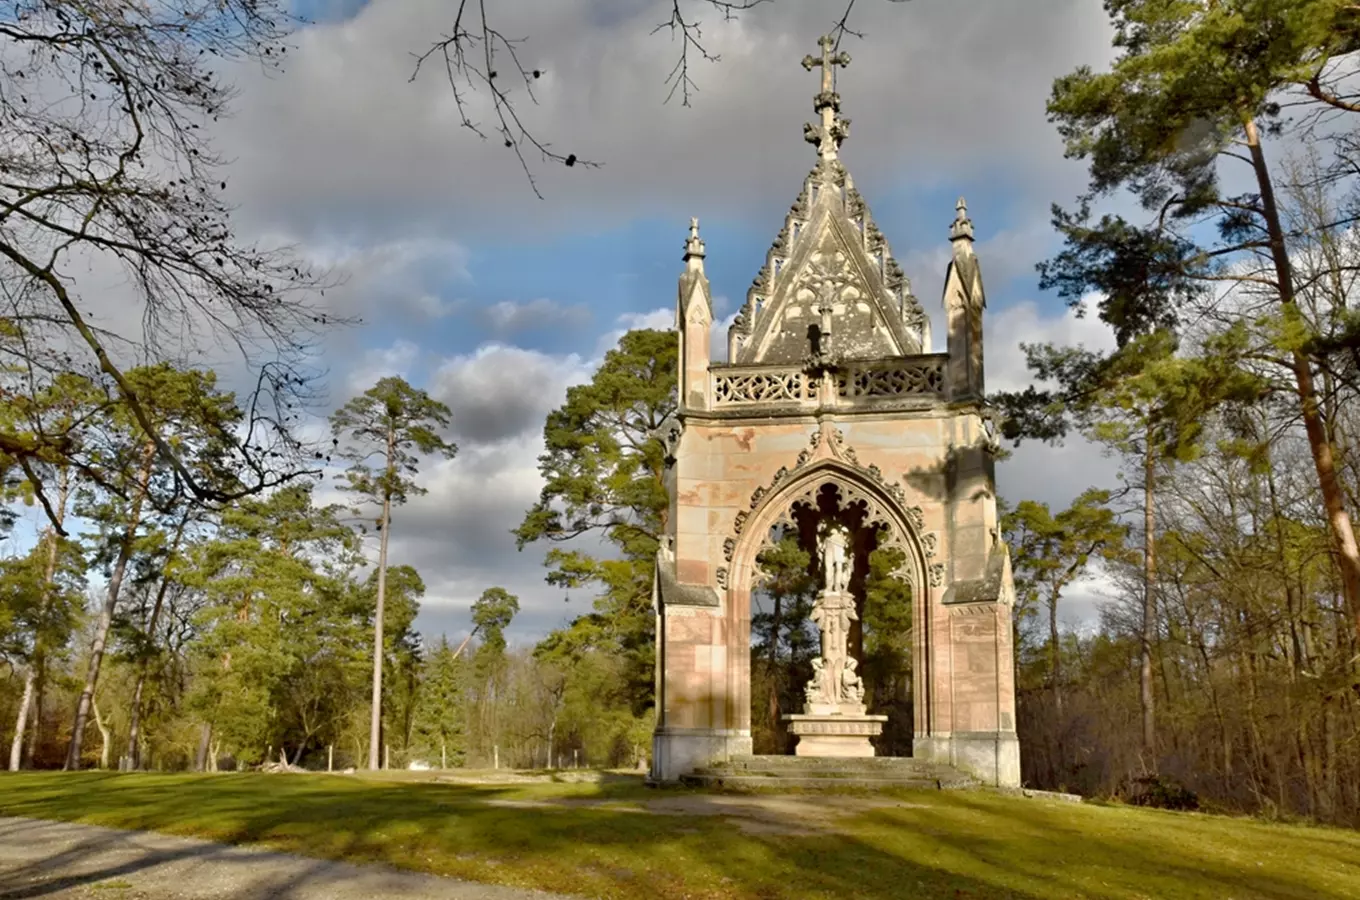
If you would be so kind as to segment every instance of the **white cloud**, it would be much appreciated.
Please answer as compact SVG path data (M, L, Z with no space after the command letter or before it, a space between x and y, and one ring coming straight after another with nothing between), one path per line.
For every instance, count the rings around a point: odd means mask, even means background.
M396 376L410 381L412 367L421 355L421 348L413 342L405 339L397 339L387 348L367 350L361 359L348 374L347 385L351 395L362 393L374 385L379 379L390 376Z
M590 311L583 305L566 306L548 298L538 298L527 302L503 300L482 309L481 314L487 321L493 332L502 337L507 337L524 331L548 328L582 326L590 321Z
M222 131L228 154L236 160L231 184L252 218L300 235L337 232L368 242L380 235L550 230L663 205L709 217L777 210L813 159L800 134L817 82L798 65L835 16L822 4L770 4L725 23L707 4L681 0L704 24L703 39L721 63L694 62L689 72L698 89L691 107L665 102L667 77L681 46L653 28L670 10L664 2L603 5L589 0L495 4L491 11L503 33L528 36L516 52L547 75L535 82L536 106L520 93L519 111L532 129L559 150L607 163L601 170L543 165L529 153L549 203L538 203L525 185L515 155L496 138L483 142L461 126L449 87L437 65L410 82L412 56L449 27L450 7L432 0L373 0L353 20L304 29L285 73L268 77L241 69L238 114ZM844 154L863 190L876 195L904 178L946 183L987 173L1042 204L1070 192L1080 167L1063 161L1059 142L1043 111L1052 80L1082 63L1101 64L1110 56L1108 23L1100 6L1076 0L1033 0L1022 5L860 4L857 23L868 38L848 42L855 60L837 79L847 114L856 124ZM486 127L494 123L483 94L471 97L471 117Z
M450 358L439 367L431 380L430 394L450 407L452 414L452 432L459 441L490 445L538 434L549 411L562 403L568 386L589 380L593 367L574 355L558 357L503 344L487 344L471 354Z
M628 331L644 329L665 330L673 330L675 326L675 309L671 307L664 307L649 311L637 313L631 312L620 315L615 322L615 327L601 334L595 344L595 357L601 360L605 354L616 347L621 337Z
M1090 350L1105 351L1114 349L1115 344L1112 331L1091 312L1079 318L1075 309L1066 309L1059 316L1043 317L1036 302L1025 301L990 314L984 320L984 345L986 349L986 384L989 392L1020 390L1034 381L1027 368L1022 344L1054 343L1060 346L1083 346ZM1086 300L1083 305L1089 309L1093 304Z

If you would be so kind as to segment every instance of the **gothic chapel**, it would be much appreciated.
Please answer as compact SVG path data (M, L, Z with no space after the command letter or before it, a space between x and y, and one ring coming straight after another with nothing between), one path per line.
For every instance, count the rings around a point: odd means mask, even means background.
M713 313L697 220L691 220L676 308L680 347L678 412L661 429L667 451L668 531L658 552L654 597L657 620L657 714L651 777L669 783L702 767L752 756L750 658L752 597L764 577L756 560L780 525L807 536L821 590L812 614L822 636L804 711L786 716L799 756L869 757L886 717L868 712L846 629L862 608L867 555L875 548L894 547L905 561L895 574L911 587L913 757L954 767L989 785L1017 786L1020 776L1013 679L1012 612L1014 593L1008 549L1000 538L994 483L995 430L984 402L982 319L985 304L972 227L962 198L948 235L953 247L943 295L948 331L946 353L932 353L929 322L837 153L848 132L832 74L850 61L827 37L804 68L820 67L819 122L804 127L819 156L728 333L728 363L710 360Z

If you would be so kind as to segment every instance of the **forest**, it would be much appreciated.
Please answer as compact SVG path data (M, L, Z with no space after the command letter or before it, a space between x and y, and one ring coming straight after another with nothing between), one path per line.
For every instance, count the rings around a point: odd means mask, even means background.
M302 420L318 396L314 351L326 332L353 324L325 307L326 280L286 254L235 240L217 159L195 124L223 112L232 92L197 56L266 62L287 31L268 3L179 0L162 10L184 26L121 25L40 2L1 31L29 60L0 67L0 382L0 735L10 768L217 770L262 765L313 768L638 766L649 753L655 661L652 568L667 509L657 428L675 407L676 345L673 331L630 330L543 424L542 494L507 541L545 552L547 584L593 594L593 609L529 647L507 641L520 599L492 584L468 607L465 640L417 633L421 573L387 559L393 511L418 493L432 461L456 459L447 407L397 376L384 377L318 421ZM1116 797L1153 782L1170 803L1360 824L1360 384L1359 96L1354 75L1360 24L1354 5L1330 0L1186 4L1110 1L1117 57L1108 72L1079 69L1055 81L1047 109L1070 157L1089 167L1089 190L1052 216L1062 249L1038 264L1039 286L1108 326L1116 349L1025 345L1032 386L990 397L1001 432L1012 444L1089 440L1121 464L1116 484L1074 486L1071 506L1052 510L1001 479L1002 531L1015 563L1018 704L1025 781L1032 786ZM789 535L763 560L771 578L752 627L753 718L758 752L787 750L778 715L793 708L816 644L806 622L812 587L808 553ZM910 744L910 595L873 559L857 648L871 710L893 715L879 751L902 754ZM118 267L137 292L137 325L119 334L93 319L71 273L97 259ZM1112 585L1098 622L1072 631L1060 627L1075 584L1096 574ZM191 365L184 334L236 348L245 364ZM93 103L40 105L12 87L22 79L32 94L81 80ZM37 514L36 540L19 538L21 509ZM352 502L325 504L331 485Z

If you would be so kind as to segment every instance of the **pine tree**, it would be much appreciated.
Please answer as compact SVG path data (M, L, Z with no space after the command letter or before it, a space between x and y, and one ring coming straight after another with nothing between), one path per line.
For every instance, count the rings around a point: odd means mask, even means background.
M1066 238L1066 250L1041 268L1043 283L1077 304L1091 290L1100 293L1100 317L1112 326L1121 345L1184 319L1189 305L1223 282L1260 292L1273 301L1279 324L1277 349L1291 375L1296 405L1310 449L1346 602L1360 638L1360 551L1337 473L1336 454L1316 380L1316 336L1299 307L1300 283L1265 144L1272 135L1303 134L1312 117L1286 118L1284 100L1327 114L1360 112L1336 61L1360 48L1360 16L1349 0L1218 0L1172 3L1155 0L1112 0L1105 5L1113 20L1118 57L1109 72L1097 73L1085 66L1055 82L1048 110L1066 144L1067 156L1089 161L1090 189L1074 214L1055 208L1054 223ZM1091 201L1119 190L1131 192L1149 215L1142 226L1112 214L1092 222ZM1220 184L1221 167L1245 166L1256 189L1240 195L1227 195Z
M426 493L416 482L419 459L416 454L437 455L452 460L458 448L440 436L439 431L449 425L449 408L399 377L386 377L334 413L330 423L342 457L350 461L343 488L380 507L377 522L380 543L377 576L373 650L373 676L368 767L372 770L380 769L382 737L383 657L389 539L392 507L406 502L408 496Z

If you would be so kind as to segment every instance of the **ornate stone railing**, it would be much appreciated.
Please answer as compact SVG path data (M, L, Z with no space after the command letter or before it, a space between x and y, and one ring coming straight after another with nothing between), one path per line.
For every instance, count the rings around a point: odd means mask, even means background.
M938 354L883 362L850 364L840 369L835 375L837 396L844 399L875 398L937 397L944 395L946 388L946 367L948 355Z
M883 361L849 362L836 367L828 377L834 379L836 404L857 405L940 399L947 393L947 354L932 354ZM782 407L808 408L818 405L820 376L801 366L740 366L716 365L711 368L713 409L735 411Z
M725 366L713 372L713 395L715 408L780 404L799 404L815 400L817 395L817 378L799 367L735 366Z

